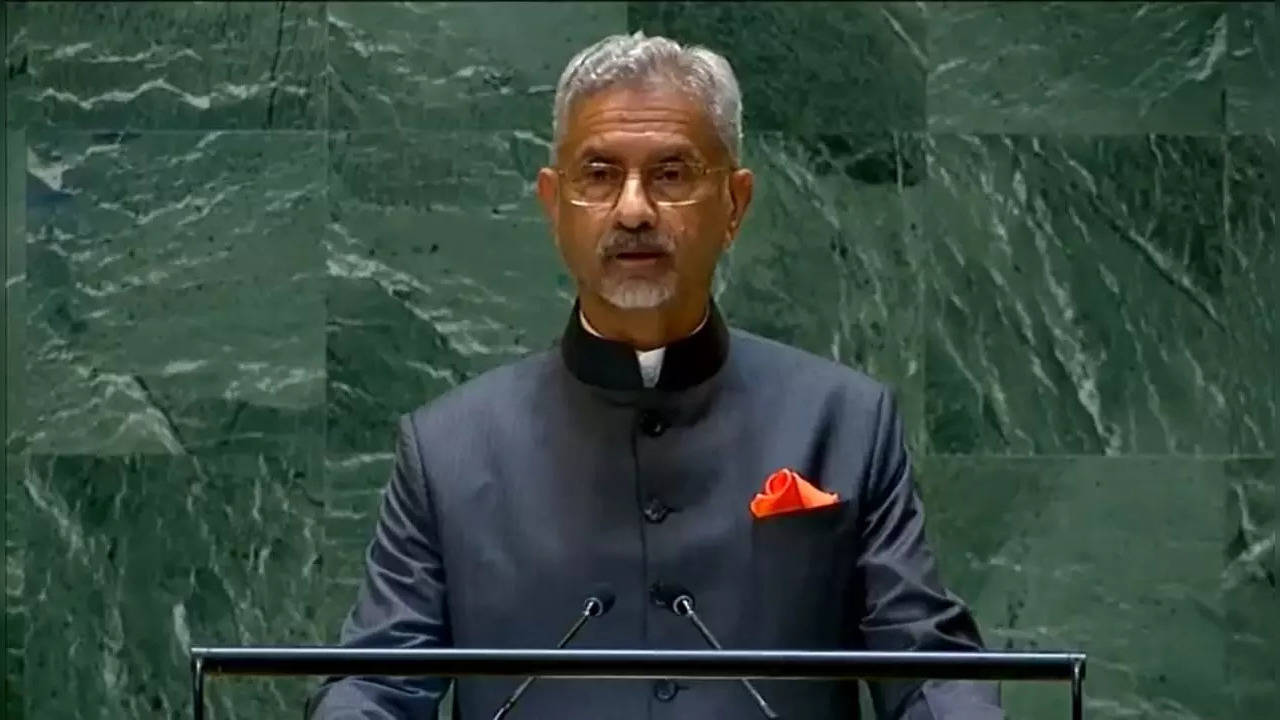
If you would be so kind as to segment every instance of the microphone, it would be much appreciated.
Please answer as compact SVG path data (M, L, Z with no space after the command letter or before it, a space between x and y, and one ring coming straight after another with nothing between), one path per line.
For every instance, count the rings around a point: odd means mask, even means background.
M598 617L606 613L613 607L616 597L613 591L606 586L601 585L596 587L586 599L580 616L561 639L557 645L557 649L563 648L578 632L590 618ZM523 681L512 693L494 715L492 720L500 720L508 714L535 679L535 676L530 676Z
M652 588L652 597L656 603L669 609L678 616L687 617L695 626L707 644L715 650L724 650L721 645L696 613L692 595L687 589L677 585L659 584ZM781 717L773 710L747 678L738 679L743 685L761 711L764 717L773 720L777 720Z

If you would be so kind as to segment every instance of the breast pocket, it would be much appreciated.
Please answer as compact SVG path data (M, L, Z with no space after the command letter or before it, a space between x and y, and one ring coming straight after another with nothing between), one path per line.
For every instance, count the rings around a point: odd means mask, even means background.
M848 606L845 596L855 559L847 541L850 531L848 500L819 508L786 513L753 520L751 529L752 565L756 605L756 630L762 641L762 646L786 649L818 649L839 647Z

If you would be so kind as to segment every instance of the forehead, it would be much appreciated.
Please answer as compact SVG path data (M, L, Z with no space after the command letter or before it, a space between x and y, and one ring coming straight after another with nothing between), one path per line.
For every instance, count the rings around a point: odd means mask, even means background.
M569 111L561 153L562 159L581 159L589 154L642 162L663 155L687 155L702 159L715 157L720 144L709 115L701 104L677 89L660 87L641 88L622 87L608 89L576 101Z

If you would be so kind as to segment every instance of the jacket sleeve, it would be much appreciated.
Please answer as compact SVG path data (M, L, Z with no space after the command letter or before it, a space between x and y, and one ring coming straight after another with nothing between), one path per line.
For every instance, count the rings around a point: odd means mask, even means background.
M400 417L394 465L381 505L374 536L367 550L365 574L354 605L341 629L341 646L357 648L426 648L452 645L446 610L446 589L437 524L423 468L418 440L411 414ZM314 720L399 720L403 718L434 718L449 681L444 678L405 678L353 677L327 679L310 699L305 717Z
M892 395L886 390L881 394L874 430L875 440L864 490L860 520L861 549L857 571L866 595L859 626L863 646L870 651L977 651L983 648L976 622L961 601L941 586L933 553L926 543L923 508L913 478L901 420ZM868 683L877 716L883 720L1002 720L998 685L987 682L917 680Z

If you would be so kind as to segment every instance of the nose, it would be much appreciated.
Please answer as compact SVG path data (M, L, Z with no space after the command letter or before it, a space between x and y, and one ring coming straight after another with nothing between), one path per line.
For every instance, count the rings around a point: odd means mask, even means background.
M620 191L615 209L616 221L618 225L629 230L638 230L654 226L657 220L655 207L645 191L642 179L639 173L633 172L628 174Z

